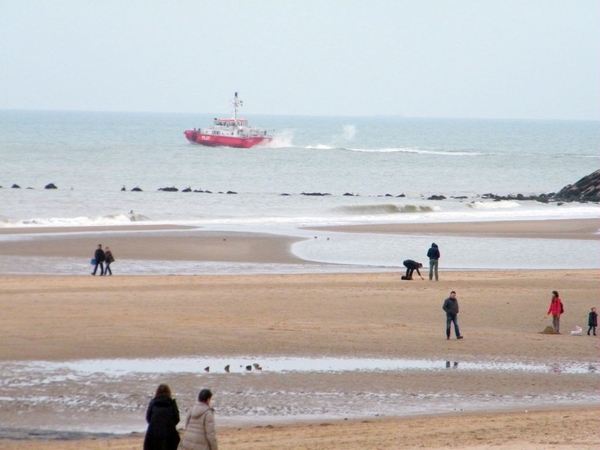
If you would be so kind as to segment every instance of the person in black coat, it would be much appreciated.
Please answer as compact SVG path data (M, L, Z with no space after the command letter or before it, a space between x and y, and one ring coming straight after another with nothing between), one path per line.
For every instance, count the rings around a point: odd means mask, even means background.
M438 281L438 265L440 257L440 252L437 243L432 243L427 253L427 257L429 258L429 263L430 267L429 272L429 279L431 282L435 274L435 280Z
M143 450L176 450L180 441L180 437L176 427L180 420L179 411L176 401L171 396L170 388L165 383L158 386L155 396L150 402L146 414L146 420L148 424L148 428L145 436Z
M95 251L94 256L95 262L95 266L93 271L91 274L95 276L97 271L98 267L100 267L100 276L104 275L104 267L103 263L105 260L105 254L102 248L102 244L98 244L98 248Z
M406 273L406 275L401 279L408 280L412 280L412 276L414 271L416 270L416 271L422 280L423 279L422 275L420 273L419 269L423 267L423 265L413 260L404 260L403 265L407 268Z

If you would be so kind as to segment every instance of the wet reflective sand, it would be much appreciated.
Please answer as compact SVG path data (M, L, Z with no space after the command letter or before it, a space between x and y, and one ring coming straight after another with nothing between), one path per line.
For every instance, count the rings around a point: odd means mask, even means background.
M166 381L174 388L182 414L192 405L199 388L209 385L215 393L214 403L222 426L268 424L307 420L382 417L391 417L460 411L495 410L538 407L559 402L564 405L600 403L600 394L595 387L600 380L597 363L565 361L551 365L507 360L469 361L369 358L237 357L193 357L195 358L82 360L62 362L33 361L0 363L0 384L3 394L0 400L0 436L44 430L103 433L126 433L145 430L144 413L149 397L139 393L152 392L158 383ZM553 389L547 388L556 382L558 376L561 382ZM6 413L9 402L11 413Z

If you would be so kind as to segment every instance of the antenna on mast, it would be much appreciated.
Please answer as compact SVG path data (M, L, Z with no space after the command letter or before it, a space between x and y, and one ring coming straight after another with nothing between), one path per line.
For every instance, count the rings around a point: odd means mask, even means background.
M243 102L238 98L238 92L235 92L234 97L233 103L234 109L234 114L233 118L236 119L237 119L237 114L239 106L243 106Z

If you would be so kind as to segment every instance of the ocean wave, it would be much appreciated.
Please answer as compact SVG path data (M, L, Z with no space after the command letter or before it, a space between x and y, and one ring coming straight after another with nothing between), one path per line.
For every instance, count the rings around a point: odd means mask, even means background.
M149 221L149 218L140 214L131 213L127 214L82 217L68 218L37 218L17 220L0 220L0 228L25 227L71 227L125 225L135 222Z
M374 204L370 205L342 206L334 208L335 211L350 215L398 214L409 213L414 213L431 212L441 210L438 206L411 204L404 205L386 204Z
M474 209L485 210L504 209L515 208L520 206L518 202L514 201L503 201L483 202L478 201L472 202L467 204L467 206Z

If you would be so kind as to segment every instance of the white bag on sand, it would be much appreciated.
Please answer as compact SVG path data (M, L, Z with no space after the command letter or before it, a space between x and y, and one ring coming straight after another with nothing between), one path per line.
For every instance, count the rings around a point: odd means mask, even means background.
M574 336L582 336L582 328L578 326L577 325L573 331L571 331L571 335Z

